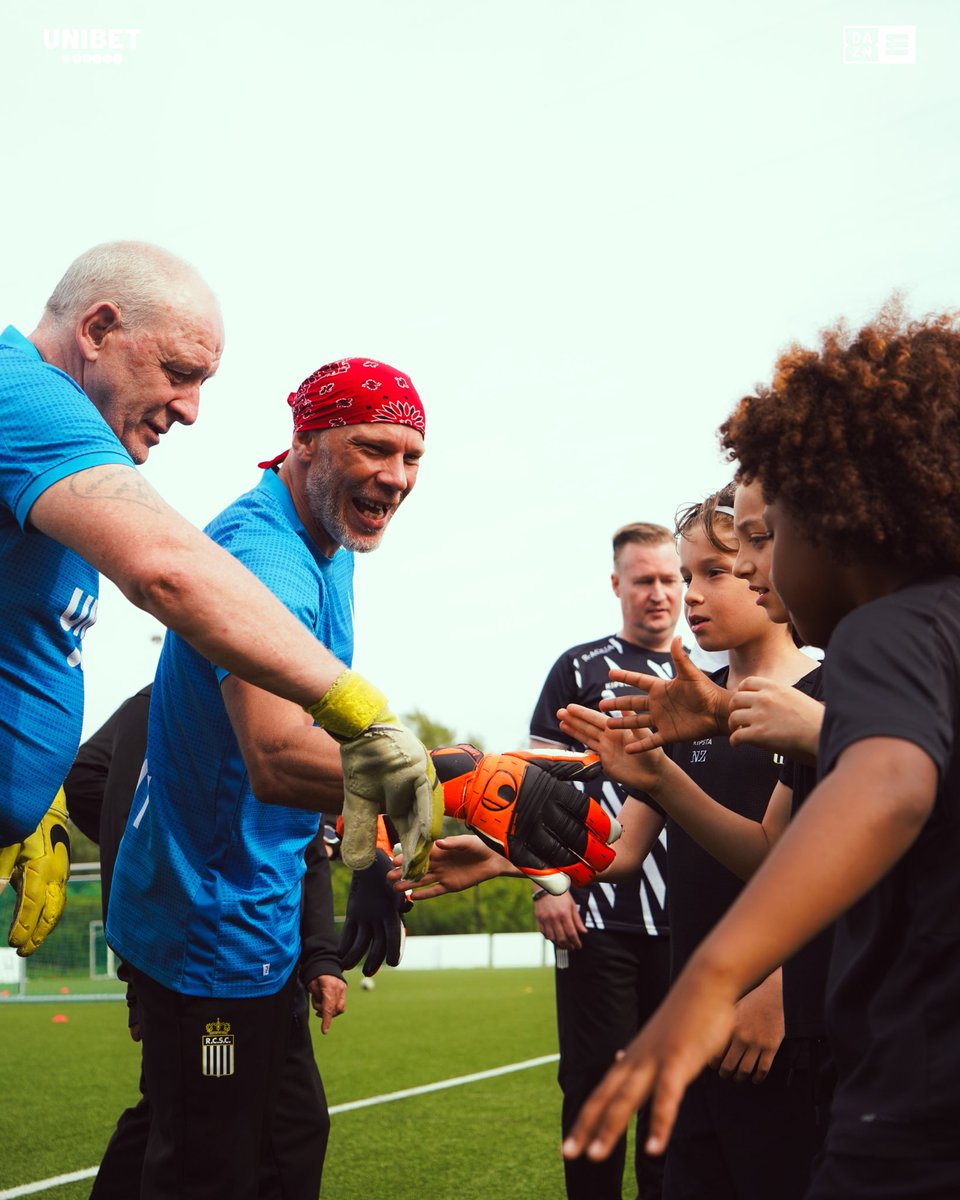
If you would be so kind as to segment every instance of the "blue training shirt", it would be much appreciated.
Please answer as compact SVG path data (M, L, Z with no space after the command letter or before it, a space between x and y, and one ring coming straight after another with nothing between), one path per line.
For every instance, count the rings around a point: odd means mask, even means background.
M226 674L173 633L167 634L152 695L145 769L120 848L111 889L107 941L121 957L175 992L199 996L247 997L279 991L299 958L300 899L305 849L318 830L319 814L257 801L219 691ZM285 484L269 469L257 487L241 497L212 522L205 532L240 560L341 660L350 666L353 652L353 554L341 548L328 560L304 530Z
M0 637L0 847L19 841L36 828L71 766L80 741L83 712L82 638L96 619L99 578L97 572L80 556L26 524L32 505L45 490L63 478L90 467L110 464L135 465L88 397L71 377L44 361L35 347L12 326L0 333L0 577L2 581L2 633Z

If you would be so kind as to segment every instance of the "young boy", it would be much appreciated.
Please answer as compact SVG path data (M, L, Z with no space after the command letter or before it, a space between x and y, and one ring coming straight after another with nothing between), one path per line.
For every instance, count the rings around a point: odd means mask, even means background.
M761 482L773 544L773 582L804 640L830 648L824 669L826 712L818 759L821 781L741 897L694 955L665 1003L584 1108L564 1151L601 1158L637 1103L654 1093L649 1151L663 1150L685 1085L726 1041L739 995L838 916L826 1019L839 1077L824 1157L808 1194L809 1200L873 1197L930 1200L960 1196L960 875L960 758L954 752L960 730L960 467L960 320L950 315L910 324L893 305L853 337L841 325L826 332L817 352L793 347L780 358L772 386L744 399L722 429L724 445L739 459L741 478Z

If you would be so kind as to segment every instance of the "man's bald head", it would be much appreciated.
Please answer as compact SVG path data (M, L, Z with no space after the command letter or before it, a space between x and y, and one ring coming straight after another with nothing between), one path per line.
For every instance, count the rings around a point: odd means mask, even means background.
M96 246L74 261L57 285L30 340L45 359L75 379L137 464L146 460L149 451L174 424L193 424L198 414L200 385L217 371L223 345L222 319L215 296L193 267L162 248L144 242L114 242Z
M154 319L160 312L181 306L216 305L212 292L192 266L163 248L140 241L118 241L98 245L81 254L70 266L56 286L46 305L43 322L62 328L72 327L92 306L105 301L119 308L123 327L136 328Z

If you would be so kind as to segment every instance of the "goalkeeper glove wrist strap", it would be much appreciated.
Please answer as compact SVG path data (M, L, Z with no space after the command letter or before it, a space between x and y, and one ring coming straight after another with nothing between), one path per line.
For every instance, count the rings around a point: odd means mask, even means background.
M306 709L319 726L337 738L348 739L359 735L379 719L390 718L387 699L381 692L357 673L347 668L334 682L320 700Z

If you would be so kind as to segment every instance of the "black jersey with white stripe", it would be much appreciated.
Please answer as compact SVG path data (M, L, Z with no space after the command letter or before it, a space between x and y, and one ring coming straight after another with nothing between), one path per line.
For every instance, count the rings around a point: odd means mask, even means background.
M670 653L646 650L616 635L570 648L556 660L547 677L531 718L530 736L580 750L585 749L559 730L556 710L573 702L597 710L601 699L626 694L638 694L639 689L608 680L611 667L669 678L674 674ZM572 893L587 929L606 929L660 936L668 933L666 886L666 834L659 839L640 870L617 884L596 883L586 888L574 888ZM587 785L585 790L613 816L617 817L627 793L614 781L601 777Z

